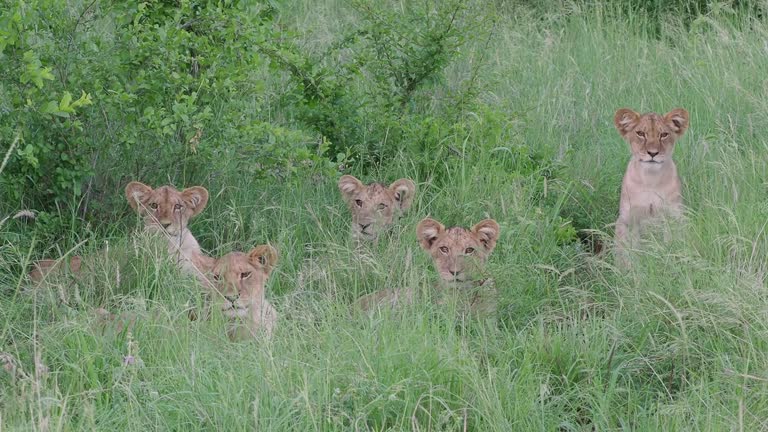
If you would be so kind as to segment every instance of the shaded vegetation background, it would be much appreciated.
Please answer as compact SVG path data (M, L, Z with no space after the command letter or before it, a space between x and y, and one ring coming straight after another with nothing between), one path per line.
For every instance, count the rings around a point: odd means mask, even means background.
M768 303L766 295L768 194L765 129L768 125L767 3L759 1L310 1L209 1L3 0L0 8L0 296L0 422L10 430L86 429L447 430L762 430L768 417ZM221 319L190 323L183 310L198 290L148 244L133 240L136 221L121 192L131 179L151 184L204 185L211 193L210 205L190 226L205 250L215 256L269 242L279 247L281 260L268 292L282 317L274 341L232 344L224 338ZM630 271L617 271L608 257L593 255L613 232L627 150L610 123L614 111L623 106L662 113L680 105L691 112L691 128L675 150L690 215L668 244L650 239ZM469 225L490 216L502 225L502 238L487 267L501 294L501 311L497 321L458 321L452 310L424 304L367 318L350 315L347 305L358 295L391 286L429 287L435 278L429 259L415 244L414 226L428 214L450 225ZM409 176L418 183L417 203L388 238L359 254L348 244L348 216L334 183L343 172L386 182ZM24 275L32 259L106 251L109 258L84 280L61 280L32 294ZM102 324L92 311L99 307L136 316L137 326L129 331ZM36 211L35 221L5 218L24 208Z

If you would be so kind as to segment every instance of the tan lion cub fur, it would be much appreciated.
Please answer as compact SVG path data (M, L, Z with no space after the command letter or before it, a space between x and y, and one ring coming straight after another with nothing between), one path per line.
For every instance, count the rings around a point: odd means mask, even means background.
M373 183L366 185L356 178L350 175L344 175L339 179L338 186L344 200L347 204L352 215L352 236L358 240L376 240L380 233L392 225L394 217L403 213L411 206L415 195L415 185L412 180L405 178L395 181L388 187L380 183Z
M130 205L143 219L145 231L165 236L169 253L185 273L193 275L206 287L211 286L204 274L212 268L213 259L203 254L197 241L188 228L189 220L202 212L208 201L208 191L199 185L179 191L172 186L162 186L154 189L142 183L134 181L125 186L125 195ZM58 260L41 260L35 263L29 277L34 283L40 283L49 275L67 270L66 266L62 265L63 258ZM80 273L89 260L74 255L69 261L69 271L74 274Z
M254 336L262 330L267 336L271 336L277 321L277 312L265 297L265 286L272 271L277 263L278 257L277 251L270 245L258 245L247 254L239 252L232 252L216 260L212 273L214 284L220 296L221 309L224 315L228 318L227 333L231 340L241 340Z
M203 254L197 241L188 228L189 220L201 213L207 204L209 195L207 190L200 186L191 187L180 191L171 186L162 186L154 189L142 183L133 181L127 185L125 191L126 197L130 205L143 219L146 231L160 234L166 237L168 244L168 251L185 273L193 275L205 286L209 286L209 282L204 274L213 267L213 259Z
M431 255L433 263L440 277L440 281L436 286L436 303L443 303L446 295L458 294L466 296L463 307L471 313L492 313L495 309L495 295L492 282L478 277L486 261L495 248L500 232L499 224L493 219L483 220L471 228L455 227L447 228L439 222L430 218L424 218L417 227L417 236L420 246ZM356 303L358 308L367 311L379 306L394 305L413 302L413 289L391 289L384 290L361 297Z
M683 210L682 206L681 183L672 157L675 143L685 132L689 125L689 113L681 108L674 109L663 116L655 113L640 114L630 109L622 108L615 113L614 120L615 127L624 139L630 144L631 156L622 184L620 200L619 216L616 222L616 252L619 263L624 265L628 264L624 249L631 244L631 238L645 223L661 217L670 216L674 218L681 218Z

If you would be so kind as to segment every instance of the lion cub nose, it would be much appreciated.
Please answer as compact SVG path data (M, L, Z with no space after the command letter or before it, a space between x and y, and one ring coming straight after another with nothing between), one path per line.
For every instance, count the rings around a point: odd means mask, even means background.
M655 152L649 151L647 152L651 157L652 158L653 158L660 153L657 151Z
M164 229L166 229L171 226L171 223L163 223L165 224L161 224Z
M452 276L456 276L460 274L462 272L460 271L456 271L450 270L449 272Z
M359 225L361 229L361 231L365 231L365 229L371 225L370 223L368 224L359 224Z
M239 295L225 296L227 295L224 296L229 302L233 303L238 299Z

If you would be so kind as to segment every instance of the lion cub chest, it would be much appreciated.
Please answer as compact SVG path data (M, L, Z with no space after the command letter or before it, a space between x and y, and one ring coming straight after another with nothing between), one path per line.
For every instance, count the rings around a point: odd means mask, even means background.
M631 168L627 172L622 189L620 218L626 223L635 224L648 220L668 216L680 216L682 203L680 181L674 168L670 162L670 167L665 171L649 170L640 170L633 172Z
M247 308L228 312L224 314L228 318L227 329L227 334L231 340L244 340L256 336L260 333L265 334L269 338L272 334L277 320L277 312L267 300L253 303Z

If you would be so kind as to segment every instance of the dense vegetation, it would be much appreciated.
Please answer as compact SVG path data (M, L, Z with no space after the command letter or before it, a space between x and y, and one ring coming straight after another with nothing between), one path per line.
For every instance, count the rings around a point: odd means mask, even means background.
M11 430L248 430L678 430L760 430L768 428L768 239L768 142L762 132L768 128L768 24L762 2L642 1L383 1L293 0L285 2L214 1L2 0L0 8L0 332L0 428ZM213 257L268 241L281 251L267 294L280 313L279 329L271 342L229 343L221 319L189 321L185 309L198 289L150 247L132 240L137 223L121 191L130 179L152 184L203 185L211 192L210 204L190 228ZM681 106L691 113L691 128L678 143L675 158L683 180L688 221L667 242L648 239L631 270L621 272L601 250L610 242L628 150L612 126L613 112L623 106L660 113ZM422 304L369 317L350 315L349 304L358 295L391 286L429 287L437 276L415 240L415 224L427 214L448 224L468 226L488 216L499 221L503 233L487 267L502 296L499 319L459 321L449 308ZM408 176L419 184L415 204L390 235L368 249L356 252L349 241L349 216L335 185L342 172L385 182ZM24 272L35 258L99 252L115 258L84 279L31 293ZM99 325L95 307L138 317L132 330ZM35 210L36 220L6 218L23 209Z

